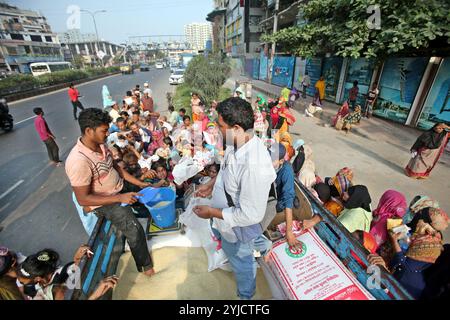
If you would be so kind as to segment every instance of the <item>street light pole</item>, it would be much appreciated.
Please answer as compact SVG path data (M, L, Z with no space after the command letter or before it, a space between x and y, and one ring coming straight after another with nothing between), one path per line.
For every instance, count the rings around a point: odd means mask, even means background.
M272 83L273 66L274 62L276 47L276 42L272 42L271 52L271 56L269 66L269 73L268 77L269 83ZM273 34L275 34L278 30L278 16L279 6L280 0L276 0L274 14L274 19Z
M84 12L89 14L92 16L95 29L96 35L96 40L97 50L96 54L98 54L98 52L100 49L99 43L99 39L97 27L96 25L95 14L100 13L104 13L107 11L105 10L98 10L94 12L89 11L89 10L82 9L79 11ZM104 66L104 63L102 58L100 58L102 66ZM98 55L97 57L99 58Z

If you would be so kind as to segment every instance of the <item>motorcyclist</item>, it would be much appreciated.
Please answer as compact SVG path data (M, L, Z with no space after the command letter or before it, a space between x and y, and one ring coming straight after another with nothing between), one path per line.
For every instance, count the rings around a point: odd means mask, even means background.
M9 108L6 99L2 98L0 98L0 128L1 128L6 131L11 131L13 127L13 119L12 117L9 113Z

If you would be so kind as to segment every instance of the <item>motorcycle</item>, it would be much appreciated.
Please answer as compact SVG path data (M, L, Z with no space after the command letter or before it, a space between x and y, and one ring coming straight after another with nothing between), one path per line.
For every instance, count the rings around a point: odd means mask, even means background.
M7 132L11 131L13 128L13 119L12 115L9 114L9 108L6 99L0 98L0 128Z

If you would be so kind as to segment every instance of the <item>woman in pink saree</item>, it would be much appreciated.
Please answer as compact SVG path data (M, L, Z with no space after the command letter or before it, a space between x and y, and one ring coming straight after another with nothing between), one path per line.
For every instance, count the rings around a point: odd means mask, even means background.
M387 190L382 196L379 202L377 209L373 211L373 220L372 220L370 232L374 237L378 247L385 243L388 239L387 222L388 219L401 218L406 214L407 208L407 204L405 196L401 193L397 191L393 190Z

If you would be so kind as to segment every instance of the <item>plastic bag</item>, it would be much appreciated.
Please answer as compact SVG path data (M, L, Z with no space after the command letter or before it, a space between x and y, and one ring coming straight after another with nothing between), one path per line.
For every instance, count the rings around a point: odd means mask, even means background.
M179 163L175 166L172 172L172 174L174 178L174 182L178 185L180 185L203 170L203 167L194 162L192 158L188 156L186 156L181 159Z
M186 209L179 217L179 222L183 224L189 228L193 230L204 229L209 229L210 223L208 219L203 219L199 217L193 212L193 208L198 205L211 205L211 200L202 198L192 198L188 205Z

